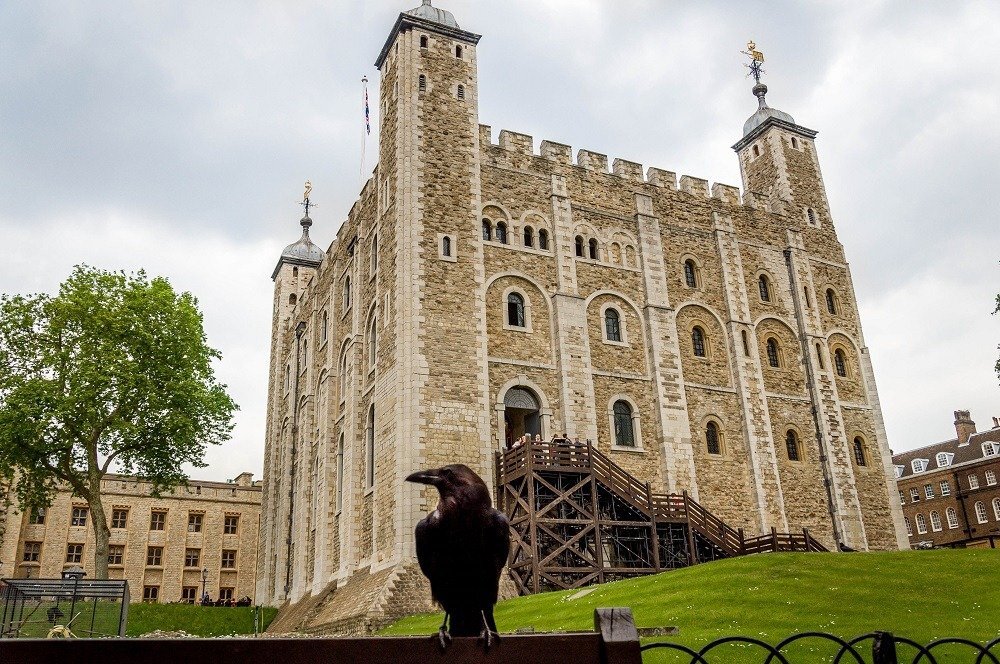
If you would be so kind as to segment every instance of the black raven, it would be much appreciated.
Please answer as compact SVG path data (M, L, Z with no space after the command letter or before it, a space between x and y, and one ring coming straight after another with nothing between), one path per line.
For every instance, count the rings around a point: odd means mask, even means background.
M445 610L445 619L439 631L442 648L454 636L480 636L488 650L498 633L492 610L497 600L500 573L506 563L510 545L509 525L505 515L492 507L489 491L484 481L466 465L452 464L440 468L416 472L407 477L406 481L435 486L441 497L435 509L418 523L415 530L416 552L420 568L430 582L432 597Z

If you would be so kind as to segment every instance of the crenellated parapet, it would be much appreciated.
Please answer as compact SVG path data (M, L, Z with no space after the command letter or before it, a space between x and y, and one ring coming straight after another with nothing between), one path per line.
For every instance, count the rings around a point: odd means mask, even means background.
M700 198L715 199L727 204L752 208L764 207L758 195L750 192L741 192L739 187L718 183L710 183L707 179L686 175L678 176L676 172L654 167L644 168L641 163L617 157L610 161L608 155L587 149L577 149L575 159L573 148L566 144L544 139L540 142L538 152L535 152L533 136L505 129L500 131L497 142L493 142L491 126L480 124L480 149L495 148L518 156L542 159L567 166L574 166L585 170L620 178L625 181L672 191L680 191Z

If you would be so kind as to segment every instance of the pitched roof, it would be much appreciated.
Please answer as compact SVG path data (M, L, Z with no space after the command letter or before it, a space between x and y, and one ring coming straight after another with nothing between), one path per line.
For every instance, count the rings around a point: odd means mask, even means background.
M956 437L952 439L893 455L893 464L904 467L900 479L909 477L918 474L913 472L912 461L919 459L924 459L928 460L927 472L939 469L936 458L939 453L944 452L954 455L948 467L980 460L985 458L981 443L988 442L1000 443L1000 426L988 430L976 433L970 436L968 443L960 446Z

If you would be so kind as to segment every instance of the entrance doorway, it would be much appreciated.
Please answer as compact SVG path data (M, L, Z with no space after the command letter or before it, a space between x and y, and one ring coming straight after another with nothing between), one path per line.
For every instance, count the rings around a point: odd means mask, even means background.
M533 438L537 435L542 435L542 424L538 399L530 390L522 387L513 387L506 392L504 399L505 442L509 448L515 441L527 433Z

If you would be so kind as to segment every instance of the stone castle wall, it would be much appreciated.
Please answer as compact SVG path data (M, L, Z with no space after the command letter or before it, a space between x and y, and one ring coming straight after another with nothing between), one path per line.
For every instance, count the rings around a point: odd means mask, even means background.
M260 596L294 604L279 627L347 630L428 606L426 593L413 577L413 525L435 504L435 494L402 481L416 469L465 462L492 484L492 452L505 445L505 395L515 386L535 395L542 432L587 439L657 491L689 492L722 518L750 533L804 528L832 549L840 540L856 548L895 548L906 543L888 464L888 448L849 271L832 222L811 134L773 125L738 150L745 191L617 159L563 145L519 134L479 125L475 40L417 22L391 37L382 65L380 162L319 268L281 266L277 274L267 445ZM617 445L612 409L619 400L630 405L637 445ZM510 325L506 299L515 292L524 300L525 325ZM620 316L621 340L608 339L604 320L610 308ZM720 433L720 454L708 451L706 428L711 421ZM705 356L696 355L691 335L697 326L704 338ZM695 284L687 284L684 262L694 264Z

